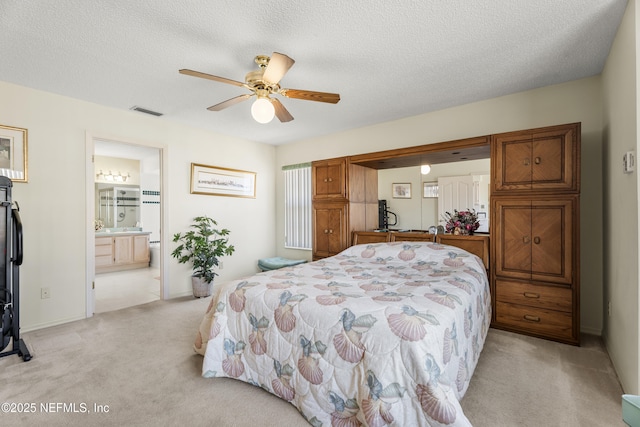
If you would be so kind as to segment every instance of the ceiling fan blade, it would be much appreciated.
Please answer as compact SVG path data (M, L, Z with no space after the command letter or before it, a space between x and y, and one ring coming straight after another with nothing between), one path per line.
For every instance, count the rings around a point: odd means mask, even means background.
M293 117L279 100L274 98L270 98L275 110L275 114L281 122L288 122L294 119L293 118Z
M310 91L306 90L288 89L282 89L278 92L284 96L290 98L300 99L313 101L330 103L335 104L340 101L340 95L332 93Z
M251 94L244 94L227 100L207 108L207 110L212 111L219 111L234 105L247 99L252 96L254 95Z
M280 53L274 52L271 57L263 75L263 80L269 83L276 84L278 83L290 68L294 65L295 61L291 58L286 55Z
M231 84L237 86L244 86L245 84L241 82L209 74L188 69L181 69L178 71L182 74L203 78L219 82Z

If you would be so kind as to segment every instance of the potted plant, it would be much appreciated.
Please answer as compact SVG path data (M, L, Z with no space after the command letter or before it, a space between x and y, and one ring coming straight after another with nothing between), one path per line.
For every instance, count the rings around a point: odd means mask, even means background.
M174 234L173 242L180 243L171 254L180 263L186 263L191 262L193 270L192 283L194 296L198 298L211 295L213 279L217 274L213 269L219 266L219 257L232 254L235 249L229 242L226 236L231 232L227 229L217 229L217 221L207 216L199 216L194 218L194 222L191 226L194 230Z

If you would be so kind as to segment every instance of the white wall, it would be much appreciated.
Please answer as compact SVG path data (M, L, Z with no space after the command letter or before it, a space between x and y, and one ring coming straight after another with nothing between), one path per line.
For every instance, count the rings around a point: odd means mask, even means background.
M220 225L231 230L230 240L236 247L236 253L224 261L224 269L216 280L224 281L258 271L256 265L259 258L273 255L275 251L274 240L275 207L274 176L275 150L273 146L251 142L185 126L132 111L122 111L6 83L0 82L0 123L28 129L28 161L29 183L15 183L13 196L20 204L25 235L24 248L24 262L21 269L21 327L25 331L85 317L87 232L94 228L87 223L86 185L86 170L85 140L87 132L99 136L110 136L115 140L162 147L167 175L163 201L168 207L163 243L166 256L174 246L170 239L173 233L186 230L194 216L206 214L218 220ZM195 162L257 172L257 198L250 199L190 194L190 162ZM168 266L169 297L190 294L190 268L165 256ZM40 288L47 286L51 291L51 299L40 299Z
M604 177L604 221L605 283L603 304L605 308L604 337L607 348L625 392L635 394L640 393L639 362L638 264L638 200L638 170L632 174L624 174L622 170L622 157L627 150L638 150L638 71L638 10L635 0L629 2L602 75L604 98L604 147L603 151ZM611 302L611 314L607 315L607 304Z
M581 330L599 335L602 330L602 129L602 98L600 77L596 76L566 83L514 94L407 118L277 147L276 167L309 161L420 145L503 132L574 122L582 122L581 235ZM278 255L293 258L311 257L310 253L284 249L283 228L283 180L280 172L277 177L277 241Z

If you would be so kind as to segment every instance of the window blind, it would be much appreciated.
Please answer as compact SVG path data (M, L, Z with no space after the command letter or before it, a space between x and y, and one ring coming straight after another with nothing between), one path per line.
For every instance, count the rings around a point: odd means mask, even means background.
M303 164L287 166L283 167L285 181L285 248L306 249L310 250L312 246L312 199L311 166L310 162Z

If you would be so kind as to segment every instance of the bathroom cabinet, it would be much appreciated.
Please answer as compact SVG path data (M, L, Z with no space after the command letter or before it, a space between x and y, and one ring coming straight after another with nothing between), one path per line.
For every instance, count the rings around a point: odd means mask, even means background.
M106 233L96 234L95 243L95 269L96 273L100 273L117 271L148 267L150 262L149 239L149 232L124 233L120 232L113 235L105 235Z

